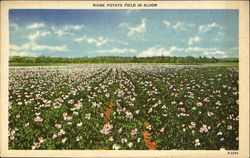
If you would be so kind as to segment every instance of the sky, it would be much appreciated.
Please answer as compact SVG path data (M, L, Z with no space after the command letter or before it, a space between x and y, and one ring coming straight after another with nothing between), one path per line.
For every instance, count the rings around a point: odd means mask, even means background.
M42 9L11 9L9 12L9 32L10 36L9 51L9 56L42 56L65 57L85 57L108 56L135 56L139 57L162 56L191 56L196 57L201 56L222 58L239 57L238 49L239 39L238 10L172 10L168 9L146 10L74 10L50 9L51 10Z

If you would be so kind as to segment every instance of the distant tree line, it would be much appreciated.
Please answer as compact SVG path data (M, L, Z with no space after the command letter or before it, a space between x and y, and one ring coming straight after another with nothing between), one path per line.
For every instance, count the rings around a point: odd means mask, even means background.
M220 58L210 57L212 58L204 57L194 57L190 56L184 57L175 57L165 56L145 57L139 57L133 56L135 57L125 57L111 56L91 57L79 57L73 58L53 57L48 56L32 57L28 57L12 56L9 58L9 62L26 63L191 63L195 64L202 63L208 63L229 62L239 62L239 58Z

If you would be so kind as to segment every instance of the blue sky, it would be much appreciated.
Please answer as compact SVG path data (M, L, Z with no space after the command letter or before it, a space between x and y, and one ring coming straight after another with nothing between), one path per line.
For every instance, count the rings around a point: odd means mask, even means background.
M9 11L10 48L9 53L10 57L15 55L24 56L36 56L73 57L82 57L86 56L90 57L101 56L136 56L140 57L155 56L192 56L196 57L200 56L215 57L238 57L238 10L137 10L69 10L15 9Z

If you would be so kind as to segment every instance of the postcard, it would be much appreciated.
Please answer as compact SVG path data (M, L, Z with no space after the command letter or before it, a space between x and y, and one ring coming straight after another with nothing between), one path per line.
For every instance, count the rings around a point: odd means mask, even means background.
M248 1L102 1L3 1L1 7L1 157L151 157L249 157L249 26Z

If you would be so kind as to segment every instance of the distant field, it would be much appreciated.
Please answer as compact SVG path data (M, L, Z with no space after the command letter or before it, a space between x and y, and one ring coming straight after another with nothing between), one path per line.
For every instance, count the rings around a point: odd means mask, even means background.
M90 63L23 63L15 62L11 62L10 61L9 66L62 66L72 64L92 64ZM186 63L188 64L182 63L162 63L162 64L179 65L193 65L210 66L239 66L239 63L235 62L226 62L224 63L197 63L199 64L195 63ZM143 63L135 63L138 64L145 64ZM129 64L135 64L133 63L126 63ZM154 63L147 63L150 64L156 64ZM99 64L97 63L91 63L94 64ZM98 63L101 64L103 63Z
M15 62L11 62L10 61L9 66L61 66L70 64L72 63L21 63Z
M231 63L206 63L200 65L207 66L239 66L239 63L235 63L229 62Z

